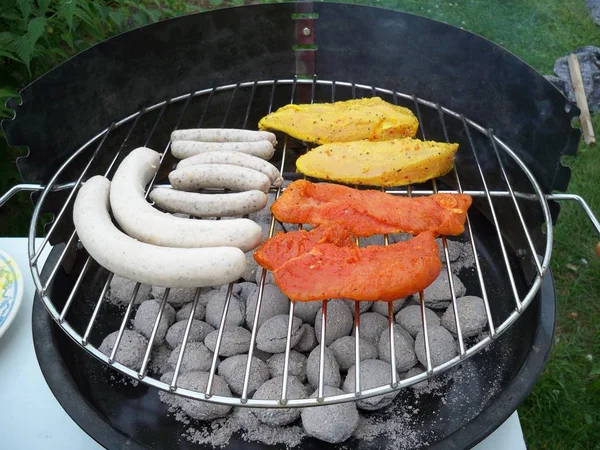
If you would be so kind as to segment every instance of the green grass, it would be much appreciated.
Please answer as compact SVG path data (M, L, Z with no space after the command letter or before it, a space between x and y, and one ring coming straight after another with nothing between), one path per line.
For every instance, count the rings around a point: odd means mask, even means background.
M533 392L519 410L526 441L529 449L600 449L600 259L595 255L594 246L599 238L579 206L566 203L557 222L552 267L558 293L558 305L556 338L551 357ZM431 0L379 1L353 2L398 9L429 17L467 29L498 43L544 74L550 74L556 59L579 47L600 43L600 27L593 23L587 11L584 0L454 0L441 2ZM574 171L568 191L582 195L596 212L600 214L600 148L588 148L582 145L578 156L567 161ZM30 211L28 195L24 194L0 210L0 235L25 235ZM0 194L19 180L13 165L14 154L0 144ZM243 0L222 1L220 0L192 1L201 7L212 8L241 4ZM600 117L595 117L594 122L596 132L600 137Z

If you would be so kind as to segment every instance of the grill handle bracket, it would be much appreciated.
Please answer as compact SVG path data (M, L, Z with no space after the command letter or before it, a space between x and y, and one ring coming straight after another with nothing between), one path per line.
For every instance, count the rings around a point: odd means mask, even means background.
M546 196L546 200L554 200L561 201L565 200L570 201L576 201L582 208L585 212L595 228L597 233L600 235L600 221L596 217L590 206L587 203L581 196L573 194L551 194ZM600 242L598 242L596 246L596 253L600 258Z
M25 191L35 192L42 191L46 188L44 185L35 183L21 183L13 186L5 193L0 197L0 208L11 199L15 195L20 192ZM51 190L53 191L59 191L67 189L73 188L74 183L67 183L58 185Z

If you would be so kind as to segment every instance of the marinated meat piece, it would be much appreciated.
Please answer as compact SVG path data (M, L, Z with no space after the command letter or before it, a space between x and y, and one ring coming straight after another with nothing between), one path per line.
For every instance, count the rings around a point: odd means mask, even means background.
M430 231L437 235L458 235L463 232L467 211L473 199L467 194L436 194L425 197L401 197L374 190L360 190L330 183L314 183L304 180L299 180L290 184L280 197L271 207L272 212L279 221L291 223L308 223L314 226L327 224L340 226L349 230L355 236L367 237L375 234L404 233L418 234L425 231Z
M374 97L328 103L300 104L288 104L262 118L258 125L261 130L281 131L300 140L321 144L335 142L345 142L366 139L373 141L415 136L418 128L418 121L415 115L409 109L391 104L378 97Z

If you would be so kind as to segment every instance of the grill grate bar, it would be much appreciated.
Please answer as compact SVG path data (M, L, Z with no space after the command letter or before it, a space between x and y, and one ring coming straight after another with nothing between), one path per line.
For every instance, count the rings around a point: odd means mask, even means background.
M360 302L355 300L355 327L354 325L355 333L355 392L356 396L359 396L362 388L361 387L360 364L361 359L360 354Z
M466 220L467 230L469 238L471 249L473 253L479 283L481 290L485 308L488 326L490 332L490 336L493 340L497 334L493 320L485 283L482 270L480 264L479 257L470 220L469 213L467 213ZM436 108L441 122L445 140L448 144L450 142L447 130L443 111L439 104L436 104ZM463 191L459 175L455 164L453 164L453 171L459 194L460 193L467 193L467 191Z
M209 378L207 384L206 392L206 396L209 397L212 395L212 388L220 346L225 326L227 316L230 304L233 293L233 287L234 283L229 283L227 291L219 325L216 345L211 367L209 374ZM193 316L190 316L190 325L193 318Z
M502 234L491 197L487 195L488 191L487 183L472 138L468 125L464 116L461 116L462 121L469 143L484 189L490 208L490 210L501 249L503 257L507 270L517 310L518 311L522 311L522 306L517 289L512 271L510 265Z
M448 280L452 306L453 308L455 324L456 324L459 347L459 352L461 357L464 357L466 353L462 331L459 318L457 301L449 252L446 236L442 235L441 237ZM413 100L419 123L423 124L420 107L416 96L413 96ZM434 194L438 193L437 182L435 178L431 180ZM426 140L424 125L419 126L422 139Z
M35 264L40 256L43 250L49 241L57 226L74 196L95 159L111 131L113 130L115 124L112 122L107 131L103 136L91 157L75 183L61 209L53 222L51 227L34 256L31 259L31 263Z
M425 304L423 291L419 291L419 300L421 313L422 323L422 327L424 335L424 344L426 356L426 369L428 374L432 374L433 371L431 358L430 345L428 335L428 331L427 320L425 312Z
M179 353L174 372L169 388L172 391L176 389L179 376L184 355L188 342L189 335L201 293L201 289L197 287L191 310L182 341L181 349ZM221 342L217 342L217 347L213 359L213 363L216 367L216 361L218 353L218 346ZM206 395L209 396L209 384L207 383ZM209 377L209 382L211 381Z
M63 322L68 311L72 303L74 298L77 293L86 274L90 266L92 261L91 257L88 257L85 262L83 267L65 303L59 317L59 322Z
M252 86L250 97L246 111L243 122L242 127L244 130L247 126L248 121L255 95L257 86L257 85L256 81Z
M324 364L326 336L326 328L327 306L328 301L324 300L322 303L321 335L319 363L318 398L321 402L324 396Z
M139 291L141 284L137 282L128 303L127 309L124 316L122 321L112 350L108 360L111 365L115 361L115 357L123 335L126 326L132 311L134 303Z
M492 144L493 149L498 161L502 175L506 183L509 192L525 234L531 253L533 262L535 263L538 274L540 276L544 273L537 255L537 252L525 221L515 195L513 188L506 171L500 154L498 150L493 130L488 129L488 136Z
M159 308L148 343L142 363L140 371L138 373L138 378L143 379L146 374L150 356L152 349L160 323L167 301L168 297L170 293L170 288L166 288L163 295ZM99 306L102 298L98 304Z
M282 386L282 391L280 401L281 406L287 404L287 394L289 371L289 363L291 346L291 342L292 328L294 316L295 302L290 300L290 302L287 331L286 340L286 347L285 351L284 364Z
M105 297L107 293L110 282L112 279L114 274L109 272L109 275L96 304L86 330L82 339L82 343L84 346L87 345L90 334L96 319L101 306L102 302Z
M239 83L237 84L236 84L231 96L228 104L221 124L221 128L225 128L226 126L227 121L233 102L236 95L239 87Z

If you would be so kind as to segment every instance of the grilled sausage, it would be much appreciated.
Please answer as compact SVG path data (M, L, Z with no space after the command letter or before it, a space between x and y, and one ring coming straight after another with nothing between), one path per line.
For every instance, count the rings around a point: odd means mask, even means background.
M202 153L220 151L227 151L238 152L252 155L268 161L273 157L275 150L272 143L267 140L248 142L200 142L188 140L178 140L171 143L171 152L177 159L184 159Z
M232 165L218 164L203 164L176 169L169 174L169 179L172 186L176 189L186 191L192 191L205 188L216 188L229 189L236 191L259 190L266 193L269 189L272 181L264 174L255 170Z
M196 248L187 249L179 248L161 247L137 241L118 230L112 222L109 213L109 200L111 184L109 180L101 176L94 176L83 185L77 195L74 205L73 218L79 239L92 258L102 266L118 275L144 284L174 288L185 288L222 285L238 279L244 273L246 266L246 259L244 254L239 248L231 247Z
M241 129L209 128L188 129L176 130L171 133L171 141L186 140L206 142L245 142L266 140L270 141L274 146L277 143L275 134L267 131L257 131Z
M197 217L223 217L238 216L248 214L262 210L267 205L267 195L263 192L256 190L237 193L217 194L206 194L187 192L166 188L156 188L150 192L150 199L159 207L170 212L188 214Z
M236 152L226 151L221 152L210 152L199 154L183 160L178 163L177 169L202 164L223 164L234 165L256 170L263 173L269 177L273 186L277 187L281 186L283 180L278 169L270 163L252 155Z
M160 155L151 149L140 147L131 152L119 166L113 178L110 195L111 208L116 221L128 235L143 242L168 247L192 248L230 246L239 248L245 252L253 249L259 244L262 238L261 226L248 219L236 219L220 222L175 217L154 208L145 198L144 188L158 170ZM258 174L266 178L263 174Z

